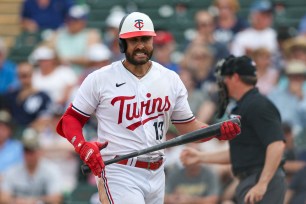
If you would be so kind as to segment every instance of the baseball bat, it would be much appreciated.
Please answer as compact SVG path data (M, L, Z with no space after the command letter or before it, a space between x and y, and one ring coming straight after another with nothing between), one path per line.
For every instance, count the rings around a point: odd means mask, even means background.
M118 162L122 160L127 159L138 156L148 153L163 149L180 145L200 140L206 138L211 137L216 135L220 135L220 128L221 124L225 121L218 123L209 126L205 128L201 129L181 135L175 138L169 140L163 143L155 145L151 147L136 151L133 152L125 155L122 155L110 160L104 161L104 164L107 165ZM87 164L82 164L81 168L83 175L90 173L90 169ZM240 127L240 122L239 118L233 118L226 121L233 121L231 122L238 124Z

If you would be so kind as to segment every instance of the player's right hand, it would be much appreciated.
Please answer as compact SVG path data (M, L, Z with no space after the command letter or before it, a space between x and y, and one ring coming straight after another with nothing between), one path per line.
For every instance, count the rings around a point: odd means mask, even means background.
M180 159L183 165L186 166L192 165L196 164L201 163L201 152L198 150L193 148L187 147L181 152L180 157Z
M105 168L105 165L102 159L102 157L100 153L100 150L104 148L108 145L108 142L101 143L99 142L91 142L83 141L81 142L75 146L75 151L79 154L81 159L87 164L95 176L101 177L102 170Z
M220 129L221 134L218 136L216 137L220 140L231 140L235 138L239 133L240 135L241 130L240 126L237 124L231 121L226 121L221 124Z

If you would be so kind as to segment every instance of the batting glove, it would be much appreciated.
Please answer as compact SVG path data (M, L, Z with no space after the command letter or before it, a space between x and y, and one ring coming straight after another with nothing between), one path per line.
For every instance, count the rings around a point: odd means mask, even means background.
M100 150L104 148L108 145L108 142L101 143L99 142L92 142L82 141L75 146L75 151L79 154L81 159L87 164L95 176L101 177L102 170L105 168L105 165L103 161L102 157L100 153Z
M239 125L230 121L226 121L222 123L220 129L221 134L217 138L220 140L231 140L235 138L239 133L240 135L241 130Z

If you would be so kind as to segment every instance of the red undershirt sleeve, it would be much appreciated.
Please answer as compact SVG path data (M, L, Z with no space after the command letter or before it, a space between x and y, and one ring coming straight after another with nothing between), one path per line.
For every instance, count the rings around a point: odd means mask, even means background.
M82 131L82 129L85 124L89 119L90 117L86 115L81 113L71 104L61 118L57 125L56 130L58 134L64 137L73 145L79 144L81 141L85 141Z

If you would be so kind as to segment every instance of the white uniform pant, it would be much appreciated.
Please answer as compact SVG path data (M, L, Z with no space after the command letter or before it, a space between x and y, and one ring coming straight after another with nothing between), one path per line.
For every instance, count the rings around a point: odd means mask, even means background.
M104 194L102 204L143 204L161 204L164 202L165 182L164 165L155 171L126 165L118 164L111 164L106 167L104 172L103 170L100 186L98 182L99 192ZM96 180L99 182L99 179Z

